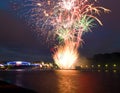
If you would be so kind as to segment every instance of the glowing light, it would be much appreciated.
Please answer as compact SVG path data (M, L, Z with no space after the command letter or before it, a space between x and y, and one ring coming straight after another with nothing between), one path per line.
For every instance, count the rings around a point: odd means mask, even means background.
M58 6L57 4L54 8L53 16L54 14L53 20L52 22L55 27L56 35L58 35L58 38L60 42L60 47L57 47L56 51L54 51L54 53L53 58L56 64L62 69L62 68L66 68L70 69L70 67L72 64L77 61L78 55L76 55L76 52L80 45L82 41L82 36L83 32L91 31L91 27L95 26L94 25L93 21L94 23L95 19L101 26L102 24L102 22L95 16L93 15L97 14L100 15L100 10L103 10L104 12L108 12L109 10L105 8L96 6L92 3L89 2L89 0L60 0L62 1L58 2ZM67 45L66 42L66 41L68 41ZM100 65L97 66L100 67ZM62 48L61 46L62 44ZM70 66L68 65L70 64ZM71 45L73 46L70 46Z
M0 63L0 67L3 67L5 65L1 64Z
M56 63L59 67L61 69L72 69L72 65L76 62L78 57L78 53L76 49L73 47L72 43L68 42L65 42L66 44L62 46L63 45L59 46L60 47L56 50L55 51L55 55L54 53L53 57Z
M93 69L94 66L95 65L91 65Z
M88 68L88 65L86 65L86 68Z
M48 47L54 44L56 40L55 38L55 36L56 38L55 33L53 29L53 25L51 23L52 20L51 19L53 13L53 9L57 2L56 0L10 0L11 5L12 9L14 9L15 14L16 12L17 17L18 17L23 20L24 20L25 24L29 26L32 32L33 30L34 34L35 32L37 37L40 41L39 41L42 45L46 45L44 46ZM46 42L41 42L44 40Z
M74 4L75 0L62 0L62 3L61 1L60 5L63 9L67 9L68 11L72 9L74 6Z
M109 72L109 70L105 70L105 72Z
M50 3L52 2L48 0L48 5L52 4Z
M53 51L53 58L56 64L62 69L62 68L67 69L65 68L70 69L72 65L76 62L79 56L77 50L78 52L78 49L81 45L83 41L82 38L83 33L90 31L91 31L91 28L95 26L94 22L96 21L101 25L103 25L101 21L96 17L96 13L98 15L100 15L101 11L108 13L110 10L100 6L95 6L95 4L97 1L98 0L94 0L93 4L91 0L47 0L43 1L39 0L23 0L23 4L21 4L21 8L23 8L18 10L23 10L24 8L24 13L23 11L19 11L19 14L23 13L23 15L22 16L30 27L33 28L33 31L37 31L40 36L40 37L45 38L47 43L51 43L52 40L56 42L57 41L59 42L55 49ZM58 38L57 39L57 40L54 39Z
M118 72L116 71L118 70L113 70L114 73Z
M22 63L22 61L16 61L16 65L21 65Z
M118 65L115 64L112 66L116 67Z
M101 65L98 65L98 67L101 67Z
M108 67L108 64L106 64L105 67Z
M7 65L31 65L31 63L30 62L20 61L10 61L12 62L7 62Z
M42 6L41 3L37 3L38 6Z
M83 68L83 65L79 66L82 68Z
M101 70L98 70L98 72L101 72Z

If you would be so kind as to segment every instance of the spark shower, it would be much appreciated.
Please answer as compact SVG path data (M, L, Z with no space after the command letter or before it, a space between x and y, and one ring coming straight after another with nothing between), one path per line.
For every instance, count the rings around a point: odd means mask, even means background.
M71 69L73 65L73 64L77 62L79 57L78 49L81 45L83 41L82 38L83 33L90 31L91 31L91 28L94 27L96 22L97 22L101 25L103 25L102 23L96 15L98 15L99 16L101 12L103 12L108 13L110 10L100 6L96 6L96 5L98 2L98 0L23 0L22 7L23 10L22 9L23 14L26 19L28 24L32 25L31 26L35 25L36 27L35 31L40 32L37 34L45 35L43 34L47 34L46 41L47 42L48 40L57 39L57 41L60 43L55 44L54 48L52 49L53 55L53 59L60 69ZM18 9L21 11L21 8ZM21 13L20 11L19 14ZM40 30L41 32L38 31Z
M81 38L83 33L89 31L91 31L91 27L95 26L94 25L94 21L97 21L101 26L102 24L102 22L95 16L93 15L97 14L100 15L100 11L109 12L109 10L103 7L95 6L94 3L91 3L90 0L61 0L61 1L57 3L57 4L54 8L54 14L55 16L53 20L54 20L53 24L55 24L56 28L55 33L57 34L60 41L60 44L54 52L53 57L55 61L56 64L62 69L71 69L73 64L77 62L78 60L79 55L77 51L82 42L82 38Z

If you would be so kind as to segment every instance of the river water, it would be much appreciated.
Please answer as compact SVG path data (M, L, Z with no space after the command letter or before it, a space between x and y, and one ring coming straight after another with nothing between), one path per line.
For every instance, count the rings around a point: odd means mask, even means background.
M4 80L10 83L27 88L32 89L38 93L120 93L120 72L98 72L94 71L88 72L82 72L78 70L32 70L34 71L30 70L26 71L20 70L12 70L8 71L0 71L0 79Z

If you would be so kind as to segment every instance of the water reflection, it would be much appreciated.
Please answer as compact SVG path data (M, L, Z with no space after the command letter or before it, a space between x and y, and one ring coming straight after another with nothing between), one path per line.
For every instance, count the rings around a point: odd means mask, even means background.
M22 86L22 81L23 77L22 79L23 75L22 73L19 73L23 70L17 70L16 74L14 75L16 76L15 79L15 84L19 86Z
M57 83L59 93L116 93L116 91L119 91L119 88L118 88L120 84L118 83L120 80L119 78L118 80L119 74L120 73L114 74L116 73L111 73L95 72L89 73L91 72L82 72L75 70L58 70L57 72L56 70L57 77L58 75L57 79L58 85Z
M79 72L74 72L74 70L60 70L56 71L56 73L58 77L57 76L58 83L58 85L57 83L59 93L76 93L77 89L77 87L75 86L77 86L74 79L75 79L75 75Z
M58 85L57 85L59 89L58 88L59 92L60 93L95 93L96 88L98 90L99 88L95 87L100 83L98 79L97 81L95 78L96 77L97 79L97 76L93 77L95 76L93 76L88 73L86 73L88 74L84 73L74 70L58 70L60 71L56 71L56 73L58 77Z
M107 71L101 72L103 71L97 72L82 72L78 70L56 70L54 71L12 71L0 72L0 78L6 81L10 81L10 82L20 86L35 90L36 91L39 93L120 93L120 73L115 70L116 71Z

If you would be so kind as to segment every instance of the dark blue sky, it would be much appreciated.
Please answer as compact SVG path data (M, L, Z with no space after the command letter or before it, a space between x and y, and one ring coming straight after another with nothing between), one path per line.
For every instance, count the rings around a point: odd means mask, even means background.
M8 57L8 60L12 58L12 59L16 58L20 59L21 58L25 59L25 57L30 57L32 56L38 58L39 54L42 55L48 54L48 52L50 49L45 46L43 46L39 40L42 40L37 37L36 38L36 33L29 31L31 29L28 27L25 26L27 25L24 25L22 20L15 18L14 14L10 12L10 0L1 0L0 3L0 60L6 60ZM120 0L98 0L100 1L100 5L110 9L112 11L108 14L101 14L100 19L104 25L103 26L97 25L97 26L93 28L93 32L89 32L84 34L83 37L84 42L82 46L80 48L80 54L86 57L92 57L94 54L105 53L120 52L120 24L120 11L119 13L120 5Z

